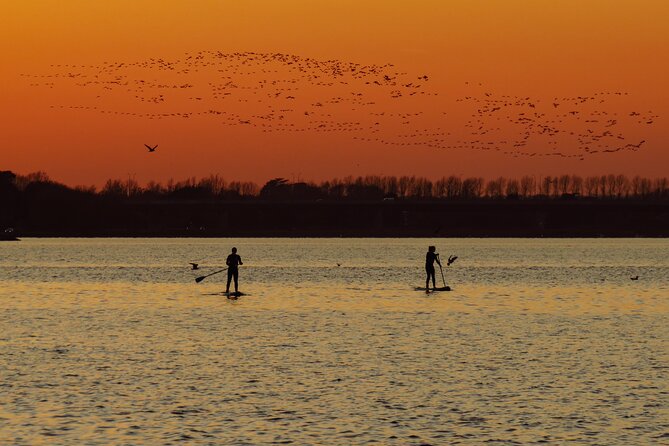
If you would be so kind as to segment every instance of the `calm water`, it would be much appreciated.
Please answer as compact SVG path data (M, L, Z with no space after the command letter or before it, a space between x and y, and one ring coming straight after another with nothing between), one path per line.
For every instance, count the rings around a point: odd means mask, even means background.
M0 244L0 445L59 444L319 444L340 445L549 444L602 445L669 444L669 240L286 239L184 240L168 239L31 239ZM454 253L460 258L444 272L454 292L429 295L412 290L423 283L423 258L428 244L436 244L443 257ZM193 278L221 268L233 243L242 257L241 290L249 294L233 302L222 297L224 273L196 284ZM202 271L189 271L189 261L200 261Z

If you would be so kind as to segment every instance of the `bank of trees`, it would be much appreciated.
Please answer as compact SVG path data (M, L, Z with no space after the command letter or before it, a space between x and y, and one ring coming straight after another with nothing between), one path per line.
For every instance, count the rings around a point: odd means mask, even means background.
M577 175L504 177L493 178L448 176L435 180L414 176L373 176L348 177L319 182L292 182L282 178L271 179L261 187L252 182L228 181L218 175L211 175L202 179L190 178L180 181L169 180L165 185L152 181L142 186L133 178L108 180L100 190L93 187L67 187L52 181L43 171L21 176L5 171L0 173L0 199L15 201L26 195L67 196L74 199L169 200L205 200L209 199L236 200L289 200L293 199L314 200L418 200L441 199L449 200L540 199L573 199L580 198L603 199L669 199L669 180L665 178L628 177L614 174L582 177Z
M261 196L269 189L285 188L289 190L309 191L312 196L316 190L323 196L330 198L354 198L443 199L490 199L539 198L575 198L582 197L606 199L616 199L631 198L639 199L654 198L669 198L669 180L665 178L646 178L638 176L631 178L624 175L607 175L582 177L577 175L545 176L523 176L519 178L500 177L487 180L481 177L468 177L448 176L434 181L423 177L409 176L396 177L390 176L378 176L350 177L315 183L290 183L282 179L275 179L265 185L260 192Z
M116 179L111 179L107 181L98 194L113 197L124 197L157 199L161 198L174 199L200 199L221 198L236 199L244 197L253 197L258 195L259 189L255 183L235 181L228 182L218 175L212 175L198 180L194 177L179 181L169 180L165 185L151 180L143 188L133 177L124 180Z
M669 198L669 180L665 178L628 177L620 174L581 177L577 175L504 177L493 178L448 176L435 180L414 176L352 176L318 182L292 182L282 178L271 179L261 187L252 182L228 181L215 174L201 179L191 178L181 181L169 181L164 185L152 181L143 187L133 180L109 180L98 194L115 196L184 199L220 198L225 199L251 199L255 198L278 200L295 198L310 199L348 199L371 200L392 199L520 199L561 198L632 199L660 199Z

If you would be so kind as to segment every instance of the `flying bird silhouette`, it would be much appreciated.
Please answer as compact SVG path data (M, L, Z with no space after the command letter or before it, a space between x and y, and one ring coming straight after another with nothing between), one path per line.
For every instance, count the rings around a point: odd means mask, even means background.
M155 152L157 147L158 147L157 143L156 145L152 147L146 144L144 144L146 148L147 148L149 152Z

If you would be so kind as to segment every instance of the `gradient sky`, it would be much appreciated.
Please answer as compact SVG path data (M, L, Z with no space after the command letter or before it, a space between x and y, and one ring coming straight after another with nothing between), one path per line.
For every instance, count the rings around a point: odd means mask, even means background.
M108 178L134 177L139 181L177 179L219 173L227 179L262 182L274 177L314 180L364 174L419 175L435 178L450 174L482 176L573 173L583 174L622 173L629 175L666 176L668 160L669 75L669 3L665 0L618 1L614 0L503 0L418 0L414 1L290 0L205 1L149 0L79 1L25 0L0 6L0 48L4 57L0 74L0 169L24 173L43 170L56 180L72 185L102 185ZM549 103L555 97L578 97L604 91L629 93L602 104L599 110L626 116L631 110L654 115L654 125L641 125L621 120L621 130L630 143L647 141L639 150L600 153L580 158L511 156L503 152L378 144L361 130L354 139L351 132L261 132L258 127L223 125L211 119L149 119L125 115L119 116L73 108L84 105L128 112L163 109L134 101L126 94L99 97L56 80L30 77L67 72L51 65L99 66L108 62L131 63L155 58L176 59L200 51L286 53L308 58L381 65L389 63L408 76L429 75L429 91L440 93L434 99L402 104L378 97L374 109L395 113L419 110L434 116L414 125L412 132L438 128L456 135L467 131L457 117L457 99L472 94L525 96ZM267 103L231 105L212 101L197 107L260 114ZM203 85L217 80L215 70L192 78ZM358 119L359 113L337 109L337 120ZM141 75L161 83L164 74L145 71ZM185 98L173 100L172 107L193 107ZM159 144L158 152L148 155L142 144ZM526 148L546 152L538 140ZM312 85L303 85L302 89L318 96ZM385 141L397 141L398 134L386 134Z

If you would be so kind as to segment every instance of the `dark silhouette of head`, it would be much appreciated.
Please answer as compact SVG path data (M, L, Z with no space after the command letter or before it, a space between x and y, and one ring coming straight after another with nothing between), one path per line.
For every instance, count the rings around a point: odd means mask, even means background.
M233 254L237 252L237 248L235 246L234 248L233 246L232 251Z
M436 247L431 245L431 246L428 247L429 252L434 252L436 251Z

